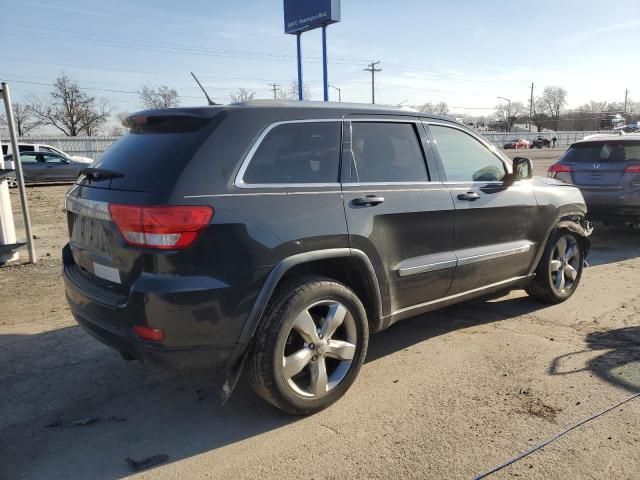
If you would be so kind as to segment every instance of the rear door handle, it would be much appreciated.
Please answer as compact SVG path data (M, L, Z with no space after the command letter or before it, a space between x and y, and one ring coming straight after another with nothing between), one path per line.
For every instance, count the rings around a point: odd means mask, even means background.
M481 197L480 196L477 192L475 192L471 191L466 193L460 194L456 197L460 200L470 201L474 201Z
M380 197L375 195L368 195L365 197L353 199L353 204L359 206L374 206L380 204L384 202L384 197Z

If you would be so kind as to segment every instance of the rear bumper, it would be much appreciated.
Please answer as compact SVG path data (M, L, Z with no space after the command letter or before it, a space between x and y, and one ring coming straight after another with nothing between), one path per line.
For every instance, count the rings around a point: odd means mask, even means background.
M628 193L617 191L613 192L609 191L592 191L581 189L588 208L588 217L592 219L603 220L623 220L637 221L640 217L640 192Z
M228 318L223 313L227 303L215 300L233 296L227 284L207 279L207 289L193 277L187 277L165 284L158 277L147 278L133 285L129 296L109 292L95 286L79 273L67 245L63 251L63 275L67 300L75 320L92 336L119 352L127 359L136 359L148 364L171 370L205 370L226 371L244 352L247 346L235 343L243 324L242 308L229 311ZM133 330L134 325L145 325L161 329L165 332L165 340L158 342L147 341L138 337ZM191 285L191 289L185 289L185 284ZM167 285L173 285L173 289L168 289Z

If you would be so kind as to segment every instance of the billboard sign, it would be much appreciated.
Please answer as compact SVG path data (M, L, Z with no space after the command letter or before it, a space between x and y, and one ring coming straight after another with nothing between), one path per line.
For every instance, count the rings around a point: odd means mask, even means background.
M340 21L340 0L284 0L284 19L285 33L290 34L295 34L338 22Z

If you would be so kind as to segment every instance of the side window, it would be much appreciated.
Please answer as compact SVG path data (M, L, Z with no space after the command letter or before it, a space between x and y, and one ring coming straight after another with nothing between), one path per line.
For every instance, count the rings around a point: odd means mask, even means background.
M32 145L20 145L19 143L18 148L20 152L30 152L35 151L35 147Z
M21 153L20 158L21 163L24 164L36 164L37 162L36 155L33 153Z
M44 162L48 164L58 164L62 163L62 159L57 155L49 153L43 153L42 155L41 153Z
M414 124L407 123L361 122L353 121L352 126L352 148L354 164L354 170L357 181L362 182L423 182L429 179L423 152Z
M255 152L243 176L243 181L248 184L281 184L306 183L310 184L338 182L340 134L340 122L303 122L299 123L282 124L270 130Z
M482 181L499 181L506 175L505 164L483 144L470 135L457 129L434 125L430 125L430 129L436 142L437 148L440 154L448 181L457 182Z

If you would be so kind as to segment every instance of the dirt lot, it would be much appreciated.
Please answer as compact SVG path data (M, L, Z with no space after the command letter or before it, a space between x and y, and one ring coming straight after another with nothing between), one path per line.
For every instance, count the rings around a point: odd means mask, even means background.
M205 374L173 376L149 370L134 362L127 362L76 327L64 302L58 252L64 242L66 230L62 209L65 186L28 188L41 262L37 265L0 268L0 285L4 298L0 321L0 478L119 478L132 474L124 459L168 454L168 462L138 475L142 478L470 478L640 390L640 231L599 227L593 237L594 246L580 288L568 303L551 307L532 302L521 291L493 300L479 300L402 322L372 338L368 358L358 381L338 404L310 418L289 418L265 404L254 395L243 378L227 406L220 406L210 380ZM640 397L579 428L549 446L496 474L494 478L640 478ZM527 151L542 172L560 151Z

